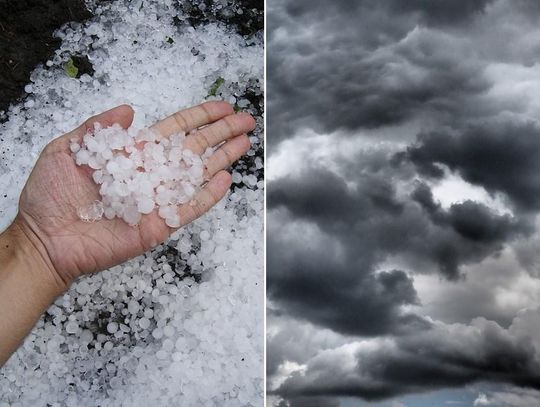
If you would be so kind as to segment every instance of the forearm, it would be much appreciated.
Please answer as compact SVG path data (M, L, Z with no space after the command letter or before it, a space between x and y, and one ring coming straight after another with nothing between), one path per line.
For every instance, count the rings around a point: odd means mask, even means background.
M0 236L0 367L5 363L30 331L42 314L67 287L56 278L38 242L35 242L29 231L25 230L15 222L4 232Z

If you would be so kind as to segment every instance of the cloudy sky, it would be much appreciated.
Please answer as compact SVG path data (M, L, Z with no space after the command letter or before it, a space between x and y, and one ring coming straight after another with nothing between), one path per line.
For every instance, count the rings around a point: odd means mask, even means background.
M273 0L267 2L268 106L268 270L268 399L274 406L385 406L472 406L521 407L537 405L540 392L540 224L537 219L540 205L540 3L533 0L314 0Z

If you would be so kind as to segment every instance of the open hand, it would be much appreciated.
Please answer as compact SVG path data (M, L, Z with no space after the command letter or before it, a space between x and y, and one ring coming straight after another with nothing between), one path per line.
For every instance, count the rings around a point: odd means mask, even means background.
M38 251L47 265L48 271L60 285L68 285L80 275L105 269L141 254L165 240L174 230L168 227L155 209L151 214L144 215L137 226L130 226L121 219L105 219L92 223L82 221L77 214L77 209L100 199L99 188L92 179L92 172L87 166L77 167L69 148L70 140L79 139L94 128L94 123L99 122L104 128L118 122L124 129L132 125L133 111L128 105L122 105L91 118L75 130L56 139L47 145L38 160L21 194L18 214L13 225L19 228ZM224 102L208 102L203 104L178 112L154 124L151 128L166 137L182 131L187 132L206 126L186 137L185 147L200 155L209 147L220 146L207 161L205 177L209 182L195 195L191 203L177 206L182 226L198 218L219 201L226 193L231 184L231 176L225 169L247 152L250 144L246 133L254 129L255 121L248 113L235 114L231 106Z

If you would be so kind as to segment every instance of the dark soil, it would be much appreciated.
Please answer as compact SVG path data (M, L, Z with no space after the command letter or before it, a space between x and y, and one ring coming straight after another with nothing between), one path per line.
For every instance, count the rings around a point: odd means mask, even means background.
M92 77L95 72L93 66L86 55L74 55L70 57L72 58L73 64L77 69L77 73L76 78L80 78L84 73Z
M226 8L218 8L217 3L211 0L196 1L188 0L179 4L179 8L187 17L188 22L194 26L211 22L221 22L236 29L241 35L250 36L262 31L264 27L264 0L228 0ZM241 14L235 11L241 10ZM201 3L205 5L202 8Z
M39 63L44 63L49 59L60 44L60 40L53 37L53 32L68 22L81 22L92 16L85 6L83 0L0 0L0 111L7 109L10 103L14 103L24 95L24 86L29 83L30 74Z

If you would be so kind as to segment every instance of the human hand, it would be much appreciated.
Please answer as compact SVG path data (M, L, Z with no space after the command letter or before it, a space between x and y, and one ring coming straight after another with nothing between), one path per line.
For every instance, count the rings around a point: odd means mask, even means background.
M108 268L141 254L165 240L173 231L157 213L157 209L142 218L137 226L130 226L121 219L105 219L92 223L82 221L77 214L77 209L100 198L99 187L92 179L92 170L85 166L77 166L69 148L70 140L75 139L81 140L86 133L93 130L93 124L98 121L104 128L118 122L124 129L132 125L133 111L128 105L122 105L91 118L78 128L54 140L48 144L40 156L21 194L18 214L12 227L19 229L43 260L47 274L53 277L58 285L67 287L78 276ZM225 169L247 152L250 144L246 133L254 129L256 121L247 113L234 114L233 108L226 102L209 102L176 113L154 124L151 128L165 137L182 131L187 132L206 126L186 137L185 147L200 155L204 153L207 147L214 147L224 142L207 161L205 177L209 182L194 196L191 203L178 206L182 226L198 218L219 201L226 193L231 184L231 175Z

